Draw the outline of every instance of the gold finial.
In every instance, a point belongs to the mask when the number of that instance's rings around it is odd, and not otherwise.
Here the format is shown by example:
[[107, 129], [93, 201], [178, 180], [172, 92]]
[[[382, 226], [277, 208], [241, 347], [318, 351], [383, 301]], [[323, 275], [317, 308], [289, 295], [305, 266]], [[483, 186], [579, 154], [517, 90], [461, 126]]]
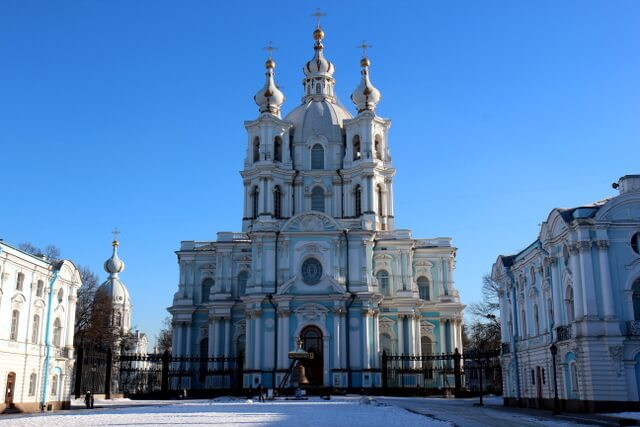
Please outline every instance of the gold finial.
[[112, 246], [118, 246], [119, 244], [118, 240], [117, 240], [119, 235], [121, 234], [120, 230], [116, 227], [115, 227], [112, 232], [113, 238]]
[[322, 13], [319, 7], [315, 10], [317, 11], [309, 16], [315, 16], [317, 20], [316, 28], [319, 29], [320, 29], [320, 18], [324, 16], [327, 16], [326, 13]]

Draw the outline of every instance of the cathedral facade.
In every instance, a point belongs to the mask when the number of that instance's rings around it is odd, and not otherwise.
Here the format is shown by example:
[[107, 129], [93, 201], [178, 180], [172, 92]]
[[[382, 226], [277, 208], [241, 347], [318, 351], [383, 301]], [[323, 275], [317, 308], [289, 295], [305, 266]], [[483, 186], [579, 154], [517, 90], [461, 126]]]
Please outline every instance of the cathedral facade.
[[[450, 238], [414, 239], [410, 230], [394, 228], [393, 180], [395, 173], [389, 149], [390, 121], [375, 114], [381, 95], [369, 79], [370, 61], [364, 56], [361, 61], [361, 82], [350, 97], [356, 108], [355, 117], [338, 100], [335, 92], [334, 65], [324, 57], [323, 32], [319, 26], [314, 32], [314, 56], [304, 67], [302, 102], [282, 119], [281, 110], [285, 97], [274, 81], [275, 62], [270, 58], [266, 61], [266, 82], [254, 98], [259, 108], [258, 118], [244, 123], [247, 132], [246, 153], [242, 175], [244, 190], [242, 232], [219, 232], [215, 241], [183, 241], [177, 253], [180, 271], [179, 285], [171, 307], [174, 356], [242, 356], [244, 361], [244, 387], [279, 385], [289, 366], [288, 352], [295, 350], [298, 339], [315, 357], [305, 365], [311, 385], [347, 388], [380, 387], [382, 353], [414, 355], [462, 350], [462, 305], [454, 285], [455, 251]], [[190, 388], [211, 388], [202, 379], [191, 378]]]

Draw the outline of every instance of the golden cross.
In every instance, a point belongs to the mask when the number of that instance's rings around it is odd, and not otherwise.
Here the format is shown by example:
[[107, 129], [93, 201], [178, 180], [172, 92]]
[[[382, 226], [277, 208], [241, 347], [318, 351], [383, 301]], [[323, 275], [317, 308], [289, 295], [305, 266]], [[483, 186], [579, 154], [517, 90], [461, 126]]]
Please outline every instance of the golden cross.
[[362, 49], [362, 57], [365, 58], [366, 58], [366, 51], [368, 48], [372, 48], [374, 46], [366, 44], [364, 40], [363, 40], [361, 44], [355, 47], [361, 49]]
[[327, 15], [325, 14], [327, 13], [322, 13], [320, 10], [320, 8], [317, 8], [316, 12], [312, 14], [311, 15], [311, 16], [315, 16], [317, 20], [317, 28], [320, 28], [320, 18]]
[[278, 50], [278, 48], [273, 46], [272, 43], [272, 41], [269, 41], [268, 45], [262, 49], [269, 52], [269, 59], [272, 59], [272, 52], [276, 50]]
[[112, 232], [113, 238], [114, 240], [118, 240], [118, 235], [122, 234], [121, 233], [117, 227], [115, 227]]

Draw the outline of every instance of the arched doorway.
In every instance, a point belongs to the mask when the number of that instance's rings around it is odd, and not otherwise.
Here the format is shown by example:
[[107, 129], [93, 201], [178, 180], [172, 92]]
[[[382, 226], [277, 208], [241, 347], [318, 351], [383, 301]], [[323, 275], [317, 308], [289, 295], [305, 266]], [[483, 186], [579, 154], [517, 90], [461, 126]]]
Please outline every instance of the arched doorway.
[[314, 326], [307, 326], [302, 331], [300, 335], [303, 345], [303, 349], [306, 351], [314, 354], [314, 359], [306, 360], [304, 363], [306, 374], [311, 386], [323, 386], [323, 338], [321, 330]]
[[15, 372], [9, 372], [7, 379], [5, 399], [5, 403], [9, 408], [13, 407], [14, 394], [15, 390], [15, 386], [16, 376]]

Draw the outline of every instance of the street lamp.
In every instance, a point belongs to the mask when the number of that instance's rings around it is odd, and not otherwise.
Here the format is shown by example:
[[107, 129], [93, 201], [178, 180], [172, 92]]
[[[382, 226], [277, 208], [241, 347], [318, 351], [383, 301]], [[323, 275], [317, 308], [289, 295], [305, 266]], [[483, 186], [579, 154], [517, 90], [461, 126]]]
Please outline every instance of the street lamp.
[[559, 405], [558, 395], [557, 382], [556, 359], [557, 352], [558, 350], [556, 345], [554, 341], [550, 347], [550, 352], [552, 356], [553, 369], [554, 381], [554, 407], [553, 414], [556, 415], [560, 414]]

